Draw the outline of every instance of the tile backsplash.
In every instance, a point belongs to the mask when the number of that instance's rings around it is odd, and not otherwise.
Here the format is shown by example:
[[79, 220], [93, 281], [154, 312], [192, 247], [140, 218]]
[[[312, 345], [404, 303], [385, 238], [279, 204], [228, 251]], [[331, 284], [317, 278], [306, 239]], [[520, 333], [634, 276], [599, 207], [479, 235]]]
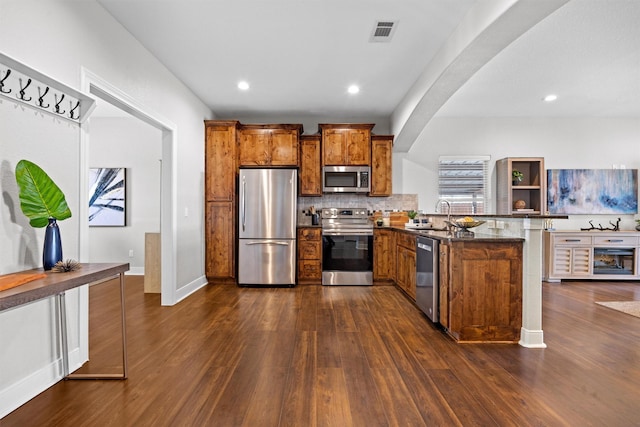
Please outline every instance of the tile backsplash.
[[318, 212], [323, 208], [359, 208], [363, 207], [370, 211], [375, 211], [379, 210], [383, 211], [404, 210], [418, 210], [418, 194], [395, 194], [388, 197], [369, 197], [364, 195], [354, 194], [327, 194], [321, 197], [297, 197], [298, 205], [299, 215], [308, 212], [310, 207], [314, 206]]

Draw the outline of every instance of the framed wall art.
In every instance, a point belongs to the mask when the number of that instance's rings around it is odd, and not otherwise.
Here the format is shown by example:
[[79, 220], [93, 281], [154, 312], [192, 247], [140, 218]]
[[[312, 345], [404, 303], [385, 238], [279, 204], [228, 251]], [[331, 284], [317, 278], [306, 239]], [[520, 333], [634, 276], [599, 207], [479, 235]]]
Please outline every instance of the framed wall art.
[[638, 178], [637, 169], [548, 169], [547, 174], [547, 207], [550, 214], [636, 214], [638, 210]]
[[89, 189], [90, 193], [89, 204], [89, 226], [126, 226], [126, 168], [91, 168], [89, 172]]

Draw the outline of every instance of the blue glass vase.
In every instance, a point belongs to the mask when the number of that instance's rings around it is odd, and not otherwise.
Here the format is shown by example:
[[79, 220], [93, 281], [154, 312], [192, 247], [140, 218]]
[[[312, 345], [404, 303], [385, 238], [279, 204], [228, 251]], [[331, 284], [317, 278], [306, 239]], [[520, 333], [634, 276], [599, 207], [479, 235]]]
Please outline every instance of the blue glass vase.
[[43, 253], [43, 264], [44, 270], [51, 270], [54, 265], [63, 259], [60, 231], [55, 218], [49, 218], [49, 222], [45, 231], [45, 235]]

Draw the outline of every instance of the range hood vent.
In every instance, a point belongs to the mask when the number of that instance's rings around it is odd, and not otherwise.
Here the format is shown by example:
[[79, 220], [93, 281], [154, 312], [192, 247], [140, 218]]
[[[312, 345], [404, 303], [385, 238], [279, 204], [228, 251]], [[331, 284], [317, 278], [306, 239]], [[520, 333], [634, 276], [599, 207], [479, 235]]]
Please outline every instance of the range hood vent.
[[390, 42], [397, 26], [397, 21], [384, 20], [386, 21], [377, 21], [374, 27], [370, 38], [370, 42]]

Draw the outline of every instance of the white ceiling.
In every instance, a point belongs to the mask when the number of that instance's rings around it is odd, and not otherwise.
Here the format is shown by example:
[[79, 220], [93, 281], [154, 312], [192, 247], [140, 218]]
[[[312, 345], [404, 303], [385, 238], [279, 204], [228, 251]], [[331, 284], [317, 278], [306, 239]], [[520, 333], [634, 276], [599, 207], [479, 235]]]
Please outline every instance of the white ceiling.
[[[640, 0], [572, 0], [563, 6], [564, 0], [363, 0], [98, 0], [114, 17], [212, 109], [217, 118], [241, 119], [248, 116], [266, 122], [288, 116], [316, 118], [318, 122], [346, 117], [371, 122], [389, 122], [398, 111], [410, 89], [433, 67], [433, 62], [451, 40], [461, 22], [473, 20], [478, 9], [500, 3], [519, 3], [531, 8], [546, 3], [560, 8], [528, 30], [509, 45], [494, 47], [497, 54], [483, 60], [483, 67], [469, 65], [465, 76], [456, 80], [455, 87], [446, 89], [446, 99], [435, 104], [434, 112], [417, 123], [419, 129], [434, 115], [475, 117], [479, 116], [584, 117], [640, 117]], [[372, 43], [370, 37], [376, 21], [396, 21], [396, 29], [390, 42]], [[361, 92], [353, 97], [345, 91], [350, 84], [360, 84]], [[550, 105], [540, 99], [551, 92], [558, 94], [558, 100]], [[235, 85], [241, 80], [251, 83], [250, 91], [240, 92]]]

